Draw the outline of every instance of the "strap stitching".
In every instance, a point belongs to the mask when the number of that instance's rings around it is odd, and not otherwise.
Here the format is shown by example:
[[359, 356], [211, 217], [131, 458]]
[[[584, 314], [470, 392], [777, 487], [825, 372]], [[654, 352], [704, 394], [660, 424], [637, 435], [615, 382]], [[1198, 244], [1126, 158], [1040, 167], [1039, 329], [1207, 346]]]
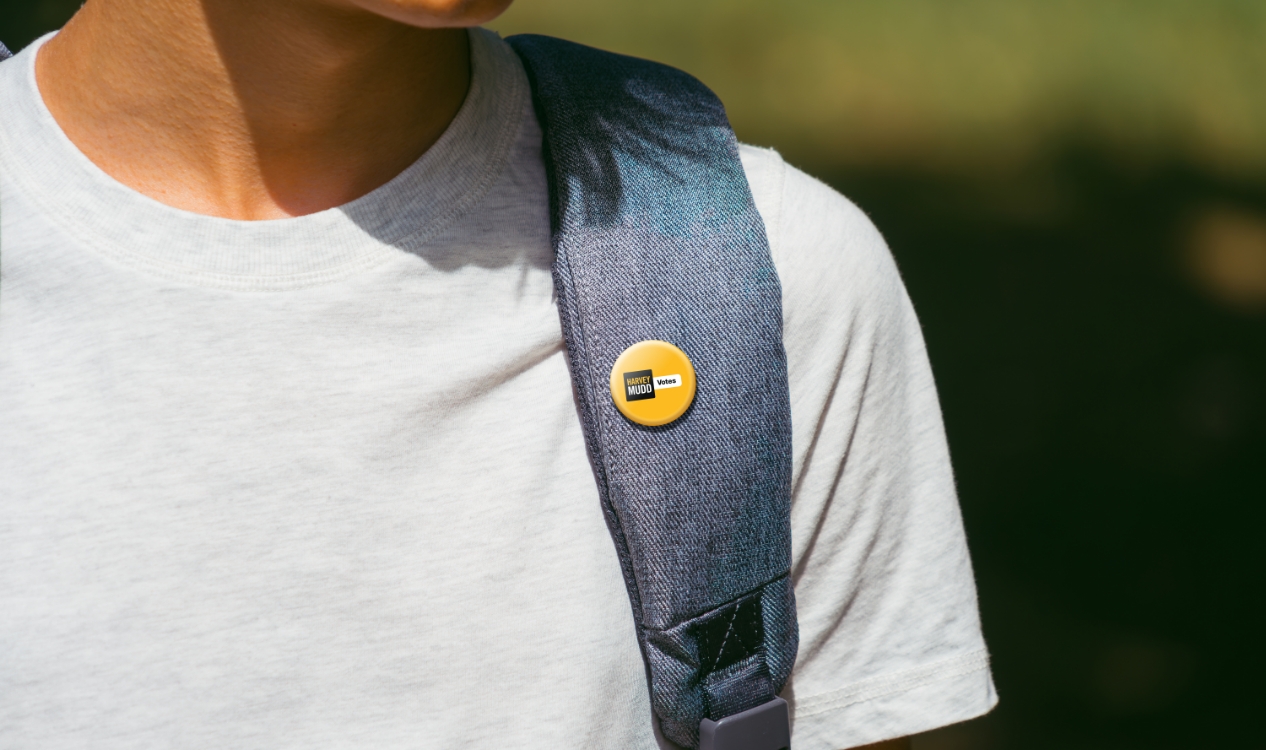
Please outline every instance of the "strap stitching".
[[733, 631], [739, 609], [743, 604], [735, 605], [728, 623], [726, 632], [719, 647], [715, 653], [713, 660], [713, 670], [715, 666], [720, 661], [723, 654], [725, 646], [728, 642], [728, 638]]

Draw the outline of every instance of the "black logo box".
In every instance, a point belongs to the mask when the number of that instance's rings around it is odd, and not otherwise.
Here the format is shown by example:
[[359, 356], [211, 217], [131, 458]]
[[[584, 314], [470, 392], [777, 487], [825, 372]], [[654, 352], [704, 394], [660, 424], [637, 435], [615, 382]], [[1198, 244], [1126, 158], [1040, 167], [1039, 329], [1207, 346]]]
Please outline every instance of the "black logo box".
[[651, 369], [623, 373], [626, 401], [635, 401], [655, 398], [655, 388]]

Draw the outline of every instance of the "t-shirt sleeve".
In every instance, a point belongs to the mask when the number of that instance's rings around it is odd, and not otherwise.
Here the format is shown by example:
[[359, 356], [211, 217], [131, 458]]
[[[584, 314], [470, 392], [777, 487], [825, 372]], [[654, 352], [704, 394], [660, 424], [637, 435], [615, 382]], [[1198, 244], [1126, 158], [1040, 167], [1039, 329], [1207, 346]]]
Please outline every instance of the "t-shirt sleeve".
[[741, 153], [757, 205], [764, 219], [783, 291], [785, 339], [791, 387], [794, 464], [792, 512], [793, 574], [800, 630], [799, 656], [783, 696], [792, 705], [794, 747], [798, 750], [838, 750], [925, 731], [986, 713], [997, 701], [980, 626], [975, 588], [936, 391], [919, 324], [893, 258], [877, 229], [857, 207], [826, 185], [789, 166], [774, 152], [743, 147]]

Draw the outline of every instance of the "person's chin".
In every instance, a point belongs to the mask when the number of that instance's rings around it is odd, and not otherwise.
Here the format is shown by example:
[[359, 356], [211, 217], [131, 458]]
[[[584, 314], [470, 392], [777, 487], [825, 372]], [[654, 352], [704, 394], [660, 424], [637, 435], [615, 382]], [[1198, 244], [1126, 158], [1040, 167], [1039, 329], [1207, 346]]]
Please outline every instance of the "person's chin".
[[451, 28], [476, 26], [494, 19], [508, 8], [514, 0], [351, 0], [354, 4], [366, 10], [406, 24], [427, 28]]

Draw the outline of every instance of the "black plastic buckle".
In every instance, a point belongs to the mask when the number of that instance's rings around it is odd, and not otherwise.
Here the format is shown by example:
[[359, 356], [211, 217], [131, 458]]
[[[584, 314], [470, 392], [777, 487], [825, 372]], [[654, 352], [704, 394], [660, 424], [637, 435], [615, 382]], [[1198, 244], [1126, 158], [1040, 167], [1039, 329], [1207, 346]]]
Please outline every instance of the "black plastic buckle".
[[788, 705], [783, 699], [775, 697], [772, 701], [734, 715], [715, 721], [704, 718], [700, 726], [700, 750], [790, 750], [790, 727]]

